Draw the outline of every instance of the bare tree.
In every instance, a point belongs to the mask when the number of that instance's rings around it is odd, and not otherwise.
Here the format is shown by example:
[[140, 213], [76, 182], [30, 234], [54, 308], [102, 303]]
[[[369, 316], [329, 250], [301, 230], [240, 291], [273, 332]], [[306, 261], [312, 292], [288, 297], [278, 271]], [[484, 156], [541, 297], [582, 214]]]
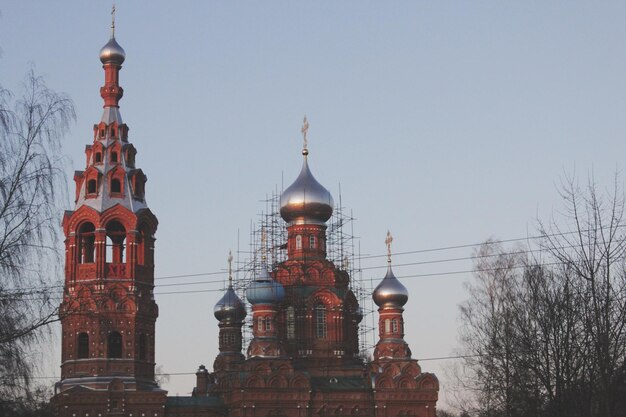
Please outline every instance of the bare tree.
[[540, 231], [544, 237], [543, 248], [561, 265], [579, 294], [582, 336], [577, 342], [582, 344], [585, 351], [586, 388], [590, 394], [589, 413], [608, 417], [626, 414], [625, 402], [626, 370], [626, 226], [623, 222], [626, 205], [623, 191], [616, 174], [613, 190], [602, 196], [592, 178], [582, 190], [574, 179], [568, 179], [561, 188], [561, 194], [566, 204], [566, 210], [560, 222], [554, 219], [548, 224], [540, 224]]
[[65, 203], [66, 189], [60, 141], [75, 117], [74, 105], [67, 96], [54, 92], [32, 70], [26, 75], [22, 94], [17, 98], [9, 91], [0, 87], [0, 409], [3, 401], [21, 393], [29, 386], [32, 369], [31, 348], [41, 335], [38, 329], [57, 318], [56, 302], [52, 302], [53, 286], [59, 284], [61, 258], [58, 250], [60, 209]]
[[[553, 217], [549, 223], [539, 225], [540, 243], [534, 252], [512, 249], [506, 250], [497, 242], [487, 241], [475, 254], [475, 281], [468, 285], [469, 298], [461, 307], [463, 354], [468, 355], [461, 378], [466, 392], [473, 393], [476, 414], [483, 416], [523, 416], [527, 415], [556, 417], [595, 416], [624, 416], [626, 411], [626, 235], [623, 222], [625, 205], [623, 193], [617, 185], [605, 196], [600, 196], [596, 185], [591, 181], [583, 191], [572, 181], [566, 181], [561, 192], [565, 202], [565, 212]], [[540, 253], [535, 258], [523, 253]]]

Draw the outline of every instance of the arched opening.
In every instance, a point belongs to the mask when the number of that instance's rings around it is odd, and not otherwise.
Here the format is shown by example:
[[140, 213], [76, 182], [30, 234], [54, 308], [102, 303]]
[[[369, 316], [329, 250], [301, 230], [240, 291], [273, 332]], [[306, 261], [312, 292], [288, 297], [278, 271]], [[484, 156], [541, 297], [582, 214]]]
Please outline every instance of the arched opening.
[[80, 226], [78, 233], [78, 247], [79, 263], [93, 263], [94, 259], [95, 245], [94, 246], [95, 238], [95, 226], [91, 223], [85, 223]]
[[139, 335], [138, 345], [139, 349], [139, 359], [142, 360], [146, 360], [147, 356], [147, 339], [146, 335], [142, 333], [142, 334]]
[[272, 321], [270, 317], [266, 317], [265, 320], [265, 331], [270, 331], [272, 328]]
[[295, 312], [294, 307], [291, 306], [287, 308], [286, 315], [286, 329], [287, 339], [294, 339], [295, 337]]
[[392, 319], [392, 331], [395, 333], [397, 333], [399, 329], [398, 322], [398, 320], [396, 319]]
[[100, 129], [100, 137], [103, 138], [105, 137], [105, 131], [104, 129]]
[[111, 180], [111, 193], [121, 193], [121, 182], [119, 179], [115, 178]]
[[390, 333], [391, 331], [391, 320], [389, 319], [385, 319], [385, 323], [384, 321], [385, 327], [385, 333]]
[[137, 237], [137, 263], [140, 265], [153, 265], [152, 256], [153, 244], [152, 235], [149, 227], [145, 224], [141, 224], [137, 229], [138, 230]]
[[322, 304], [317, 304], [315, 307], [315, 315], [316, 337], [320, 339], [325, 339], [327, 336], [326, 308], [324, 304]]
[[265, 326], [264, 324], [265, 320], [264, 317], [259, 317], [257, 327], [258, 331], [263, 331]]
[[89, 179], [87, 183], [87, 194], [96, 194], [97, 192], [97, 183], [96, 179]]
[[94, 158], [94, 162], [97, 164], [102, 162], [102, 154], [100, 152], [96, 152]]
[[106, 260], [116, 264], [124, 263], [126, 230], [120, 222], [113, 220], [108, 223], [106, 227], [106, 235], [107, 239], [106, 246]]
[[309, 238], [309, 247], [312, 249], [316, 247], [316, 240], [314, 235], [310, 235]]
[[301, 235], [297, 235], [296, 238], [296, 249], [298, 250], [302, 249], [302, 237]]
[[89, 337], [87, 333], [82, 332], [78, 334], [77, 341], [76, 346], [77, 344], [77, 350], [76, 359], [85, 359], [89, 357]]
[[122, 358], [122, 335], [118, 332], [114, 331], [109, 334], [107, 340], [107, 358]]
[[110, 159], [111, 163], [117, 163], [118, 161], [118, 156], [117, 152], [113, 151], [112, 151], [110, 155]]
[[117, 136], [115, 135], [116, 131], [114, 127], [111, 127], [111, 136], [113, 137]]

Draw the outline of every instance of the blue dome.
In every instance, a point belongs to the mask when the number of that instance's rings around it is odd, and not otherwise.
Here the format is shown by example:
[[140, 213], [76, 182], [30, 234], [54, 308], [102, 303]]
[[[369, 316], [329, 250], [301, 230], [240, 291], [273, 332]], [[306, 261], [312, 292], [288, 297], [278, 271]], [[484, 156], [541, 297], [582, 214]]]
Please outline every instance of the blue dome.
[[247, 300], [253, 305], [262, 304], [276, 304], [283, 301], [285, 294], [283, 286], [271, 279], [266, 267], [262, 267], [261, 272], [256, 280], [252, 282], [246, 291]]

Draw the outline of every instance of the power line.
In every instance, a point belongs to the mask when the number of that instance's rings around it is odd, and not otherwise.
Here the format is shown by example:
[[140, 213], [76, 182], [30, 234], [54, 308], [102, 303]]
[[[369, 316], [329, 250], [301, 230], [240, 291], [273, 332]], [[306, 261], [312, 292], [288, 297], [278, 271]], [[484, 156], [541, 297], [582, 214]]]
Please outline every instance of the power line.
[[[541, 252], [543, 249], [529, 249], [510, 252], [501, 252], [493, 254], [440, 259], [412, 262], [392, 265], [396, 268], [411, 266], [434, 264], [464, 261], [502, 256], [520, 255]], [[55, 285], [40, 287], [22, 287], [13, 290], [16, 292], [5, 292], [5, 294], [14, 295], [30, 295], [27, 291], [36, 290], [45, 291], [56, 288], [63, 288], [63, 285]], [[223, 279], [211, 280], [177, 283], [163, 284], [155, 284], [154, 287], [164, 287], [194, 285], [221, 283], [226, 281]], [[203, 276], [212, 275], [227, 275], [226, 271], [216, 271], [212, 272], [175, 275], [154, 278], [155, 280]], [[412, 275], [397, 276], [397, 278], [404, 278], [447, 275], [473, 272], [473, 270], [468, 271], [462, 271]], [[427, 249], [415, 251], [403, 252], [402, 254], [420, 253], [459, 248], [476, 246], [476, 244], [452, 246], [444, 248]], [[517, 238], [498, 241], [486, 241], [481, 244], [487, 245], [524, 240], [527, 238]], [[361, 271], [366, 270], [382, 269], [387, 268], [387, 265], [376, 265], [378, 266], [362, 267], [357, 270]], [[379, 257], [379, 255], [371, 256], [359, 257], [358, 260], [369, 258]], [[232, 271], [235, 273], [249, 271], [245, 268]], [[567, 249], [575, 246], [564, 246], [557, 249]], [[214, 290], [205, 290], [206, 293]], [[531, 237], [532, 240], [539, 237]], [[159, 293], [162, 294], [171, 294], [169, 293]]]

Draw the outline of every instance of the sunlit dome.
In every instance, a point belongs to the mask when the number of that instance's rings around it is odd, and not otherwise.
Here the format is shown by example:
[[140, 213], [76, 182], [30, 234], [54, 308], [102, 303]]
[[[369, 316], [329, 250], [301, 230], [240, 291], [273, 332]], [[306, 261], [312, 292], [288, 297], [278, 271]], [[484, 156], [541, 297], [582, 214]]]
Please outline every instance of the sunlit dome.
[[125, 59], [125, 52], [123, 48], [119, 45], [114, 37], [110, 37], [112, 38], [104, 45], [100, 51], [100, 59], [103, 64], [109, 63], [113, 63], [119, 65], [123, 63]]
[[408, 300], [408, 291], [406, 288], [394, 275], [390, 263], [386, 275], [373, 292], [372, 297], [375, 303], [380, 307], [386, 306], [387, 307], [391, 307], [400, 308], [404, 306]]

